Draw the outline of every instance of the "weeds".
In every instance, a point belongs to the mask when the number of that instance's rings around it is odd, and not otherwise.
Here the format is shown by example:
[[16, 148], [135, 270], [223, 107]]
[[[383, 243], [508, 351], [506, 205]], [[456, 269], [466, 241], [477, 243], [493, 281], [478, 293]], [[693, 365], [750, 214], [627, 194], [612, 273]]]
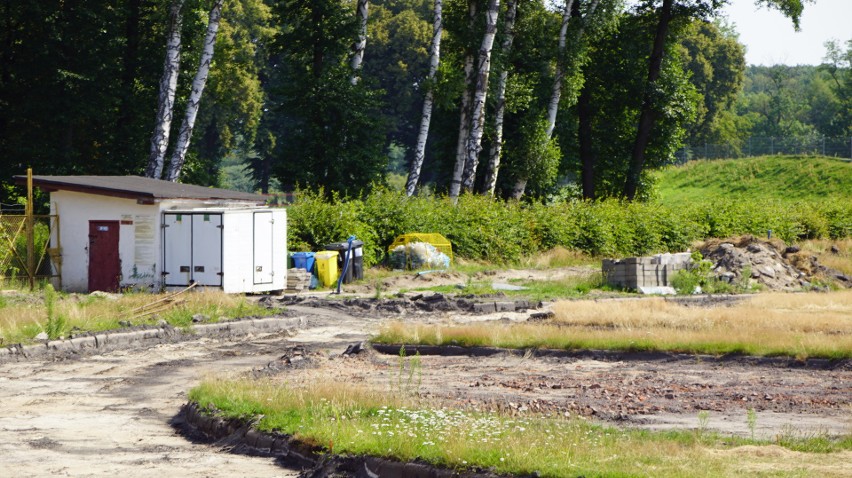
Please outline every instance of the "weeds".
[[126, 294], [119, 296], [117, 300], [104, 299], [89, 295], [64, 294], [57, 292], [48, 283], [39, 295], [21, 292], [6, 298], [7, 303], [0, 316], [0, 340], [4, 343], [30, 343], [38, 333], [44, 331], [52, 339], [62, 336], [70, 330], [89, 331], [93, 332], [120, 328], [119, 321], [132, 320], [134, 325], [154, 324], [163, 319], [175, 327], [188, 327], [192, 325], [192, 315], [202, 314], [216, 321], [222, 318], [235, 318], [253, 316], [270, 315], [268, 309], [241, 296], [230, 295], [215, 291], [200, 291], [185, 295], [186, 303], [154, 315], [132, 319], [134, 309], [154, 301], [161, 296], [153, 294]]
[[45, 332], [52, 341], [61, 337], [67, 327], [67, 318], [62, 314], [57, 311], [57, 301], [58, 295], [51, 284], [47, 284], [44, 289], [44, 300], [47, 318], [45, 326]]
[[698, 432], [701, 437], [706, 432], [709, 421], [709, 411], [705, 410], [698, 411]]
[[749, 429], [751, 438], [753, 440], [755, 440], [755, 436], [757, 421], [757, 414], [754, 408], [749, 408], [747, 411], [747, 425]]
[[405, 396], [418, 396], [422, 381], [422, 361], [418, 350], [414, 356], [408, 357], [404, 345], [400, 347], [399, 354], [397, 376], [397, 392]]
[[[651, 476], [741, 476], [746, 463], [760, 463], [761, 452], [724, 454], [735, 449], [728, 438], [708, 432], [699, 437], [692, 432], [653, 432], [645, 430], [622, 430], [598, 425], [578, 419], [551, 418], [538, 416], [512, 416], [446, 408], [417, 407], [408, 400], [345, 383], [313, 383], [304, 387], [285, 386], [271, 381], [246, 381], [208, 380], [190, 391], [189, 398], [206, 408], [215, 409], [225, 416], [256, 420], [258, 429], [294, 435], [308, 442], [323, 445], [327, 451], [342, 454], [385, 456], [402, 461], [417, 460], [458, 469], [489, 469], [498, 474], [533, 475], [556, 477], [597, 476], [635, 476], [639, 473]], [[852, 450], [852, 441], [844, 439], [815, 443], [813, 438], [788, 436], [778, 443], [786, 447], [824, 451]], [[844, 464], [845, 455], [812, 457], [799, 454], [774, 458], [777, 464], [796, 470], [809, 469], [827, 461]], [[773, 442], [752, 442], [759, 447]]]

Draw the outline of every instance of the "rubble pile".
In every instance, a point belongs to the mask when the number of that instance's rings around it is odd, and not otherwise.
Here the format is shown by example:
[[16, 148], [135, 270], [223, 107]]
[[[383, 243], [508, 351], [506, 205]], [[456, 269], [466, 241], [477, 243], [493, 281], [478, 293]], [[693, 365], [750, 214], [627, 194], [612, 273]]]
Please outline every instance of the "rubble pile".
[[740, 283], [750, 279], [762, 284], [766, 289], [781, 291], [795, 291], [813, 287], [815, 280], [823, 281], [834, 281], [843, 287], [852, 287], [852, 279], [837, 271], [821, 265], [815, 256], [804, 253], [796, 246], [787, 246], [779, 240], [764, 240], [748, 235], [735, 240], [712, 240], [705, 243], [700, 250], [705, 259], [712, 261], [714, 265], [713, 272], [718, 279], [733, 283]]
[[277, 300], [282, 305], [295, 305], [322, 308], [331, 308], [355, 316], [396, 316], [408, 314], [443, 312], [464, 313], [476, 315], [505, 312], [521, 312], [542, 307], [542, 303], [538, 301], [516, 300], [499, 296], [490, 297], [458, 296], [427, 292], [423, 293], [405, 293], [389, 299], [369, 298], [350, 298], [338, 300], [308, 296], [287, 296]]

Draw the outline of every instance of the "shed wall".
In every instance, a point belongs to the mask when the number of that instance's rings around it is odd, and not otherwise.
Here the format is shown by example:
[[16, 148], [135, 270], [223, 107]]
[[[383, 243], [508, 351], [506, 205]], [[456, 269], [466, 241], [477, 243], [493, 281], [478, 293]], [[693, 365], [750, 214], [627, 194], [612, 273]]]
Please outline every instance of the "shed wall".
[[[120, 221], [119, 254], [121, 264], [120, 286], [148, 290], [157, 290], [161, 288], [162, 238], [161, 229], [162, 211], [169, 209], [203, 207], [205, 202], [198, 200], [165, 200], [153, 205], [138, 204], [135, 200], [59, 190], [51, 193], [51, 214], [59, 215], [59, 226], [62, 260], [62, 289], [72, 292], [87, 292], [89, 259], [88, 229], [90, 220]], [[57, 245], [56, 231], [52, 231], [52, 245]]]
[[[89, 259], [88, 229], [90, 220], [120, 221], [119, 238], [119, 253], [121, 264], [121, 284], [138, 285], [147, 288], [160, 283], [158, 263], [160, 214], [157, 205], [141, 205], [130, 199], [114, 198], [64, 191], [51, 192], [51, 214], [59, 214], [59, 227], [62, 252], [62, 279], [63, 289], [74, 292], [87, 292]], [[53, 237], [54, 245], [57, 238]]]

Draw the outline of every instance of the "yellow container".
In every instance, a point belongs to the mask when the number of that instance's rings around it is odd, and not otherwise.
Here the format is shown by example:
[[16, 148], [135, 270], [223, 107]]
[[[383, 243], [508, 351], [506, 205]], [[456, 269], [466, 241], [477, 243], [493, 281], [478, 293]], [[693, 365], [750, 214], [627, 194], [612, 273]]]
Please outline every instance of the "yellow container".
[[338, 265], [337, 262], [339, 253], [336, 251], [321, 251], [315, 253], [316, 268], [318, 278], [323, 287], [329, 287], [336, 284], [339, 277]]

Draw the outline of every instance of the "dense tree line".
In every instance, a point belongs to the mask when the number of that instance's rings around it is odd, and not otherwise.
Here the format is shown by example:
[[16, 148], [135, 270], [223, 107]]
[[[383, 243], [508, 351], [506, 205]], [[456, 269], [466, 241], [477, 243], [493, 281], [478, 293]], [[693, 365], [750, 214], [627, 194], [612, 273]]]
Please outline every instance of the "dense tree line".
[[[743, 52], [734, 32], [715, 20], [725, 0], [644, 0], [626, 5], [623, 0], [273, 0], [129, 0], [117, 3], [98, 0], [0, 0], [0, 164], [4, 182], [30, 165], [38, 174], [140, 174], [208, 185], [220, 185], [222, 161], [243, 163], [256, 189], [314, 187], [354, 196], [388, 180], [389, 170], [404, 176], [409, 195], [425, 190], [456, 196], [465, 191], [516, 198], [549, 195], [568, 182], [579, 184], [585, 197], [642, 197], [647, 188], [647, 169], [669, 161], [683, 141], [737, 138], [743, 132], [818, 131], [837, 135], [849, 130], [849, 48], [830, 47], [826, 64], [799, 81], [782, 67], [745, 71]], [[786, 81], [807, 82], [806, 104], [829, 106], [803, 113], [785, 85]], [[777, 8], [797, 23], [803, 0], [757, 0], [757, 4]]]

